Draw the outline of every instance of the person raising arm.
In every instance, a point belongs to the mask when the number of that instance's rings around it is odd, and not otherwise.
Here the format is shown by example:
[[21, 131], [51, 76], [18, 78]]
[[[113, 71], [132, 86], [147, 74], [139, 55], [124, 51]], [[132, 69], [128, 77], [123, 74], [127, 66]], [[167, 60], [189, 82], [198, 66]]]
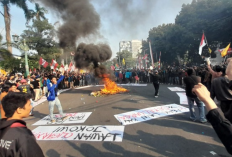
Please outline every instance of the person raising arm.
[[197, 85], [195, 85], [192, 91], [192, 92], [196, 94], [200, 100], [204, 102], [205, 105], [207, 110], [208, 110], [208, 114], [206, 116], [207, 120], [210, 122], [219, 138], [229, 153], [232, 155], [232, 124], [228, 121], [230, 120], [226, 119], [223, 113], [220, 108], [218, 108], [214, 101], [211, 99], [210, 94], [206, 87], [200, 83]]

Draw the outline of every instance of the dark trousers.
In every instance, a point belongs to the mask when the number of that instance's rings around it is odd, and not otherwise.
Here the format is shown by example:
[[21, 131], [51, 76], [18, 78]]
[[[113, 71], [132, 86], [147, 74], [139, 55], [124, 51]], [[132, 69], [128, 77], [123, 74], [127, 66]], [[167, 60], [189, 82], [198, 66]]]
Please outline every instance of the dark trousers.
[[155, 90], [155, 96], [157, 96], [159, 89], [159, 83], [157, 83], [153, 82], [153, 83]]

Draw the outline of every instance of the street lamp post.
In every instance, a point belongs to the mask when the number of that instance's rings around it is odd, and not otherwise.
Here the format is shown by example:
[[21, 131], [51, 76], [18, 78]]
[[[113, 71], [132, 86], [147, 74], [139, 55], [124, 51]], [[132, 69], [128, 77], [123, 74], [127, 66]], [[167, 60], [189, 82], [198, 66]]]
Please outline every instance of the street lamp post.
[[[29, 48], [26, 43], [26, 40], [24, 39], [23, 43], [21, 43], [17, 45], [19, 49], [23, 50], [25, 54], [25, 76], [27, 77], [29, 75], [29, 71], [28, 60], [27, 52], [29, 49]], [[19, 36], [17, 35], [12, 35], [13, 39], [15, 43], [18, 43], [19, 39]]]

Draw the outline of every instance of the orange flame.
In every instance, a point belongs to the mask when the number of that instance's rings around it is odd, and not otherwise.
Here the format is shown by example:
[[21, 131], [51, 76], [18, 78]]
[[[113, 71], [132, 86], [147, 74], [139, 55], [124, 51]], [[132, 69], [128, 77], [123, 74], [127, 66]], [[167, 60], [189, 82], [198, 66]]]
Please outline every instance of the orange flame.
[[128, 90], [124, 88], [120, 87], [118, 87], [116, 83], [108, 78], [106, 77], [104, 78], [103, 79], [105, 85], [103, 90], [102, 88], [101, 90], [101, 94], [109, 95], [110, 94], [115, 94], [119, 93], [128, 92]]

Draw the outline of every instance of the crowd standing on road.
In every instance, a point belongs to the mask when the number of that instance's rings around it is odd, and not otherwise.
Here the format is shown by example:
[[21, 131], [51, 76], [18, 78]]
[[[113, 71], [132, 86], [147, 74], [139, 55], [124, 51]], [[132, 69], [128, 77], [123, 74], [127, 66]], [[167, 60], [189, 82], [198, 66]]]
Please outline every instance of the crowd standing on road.
[[[59, 93], [58, 89], [63, 89], [72, 88], [80, 86], [95, 85], [99, 84], [100, 80], [94, 77], [92, 73], [62, 72], [58, 71], [46, 72], [36, 71], [25, 77], [21, 74], [14, 74], [0, 75], [0, 89], [1, 87], [0, 102], [1, 117], [0, 124], [0, 140], [5, 142], [5, 145], [0, 145], [0, 156], [18, 156], [20, 154], [25, 154], [22, 156], [43, 156], [42, 152], [35, 140], [31, 131], [26, 128], [26, 124], [22, 119], [31, 115], [33, 115], [33, 103], [39, 100], [42, 96], [46, 96], [49, 103], [49, 111], [51, 119], [51, 123], [54, 123], [53, 114], [54, 105], [56, 105], [63, 120], [67, 118], [63, 112], [62, 106], [58, 98]], [[160, 70], [156, 69], [152, 70], [147, 69], [137, 70], [125, 70], [123, 69], [114, 71], [115, 77], [115, 81], [120, 84], [125, 83], [133, 83], [137, 84], [142, 83], [153, 83], [155, 90], [154, 96], [157, 98], [159, 94], [159, 84], [167, 84], [185, 87], [190, 113], [190, 120], [194, 121], [198, 120], [197, 116], [194, 110], [194, 102], [196, 102], [199, 111], [199, 121], [203, 123], [210, 122], [217, 134], [229, 153], [232, 154], [232, 86], [232, 59], [228, 58], [227, 63], [228, 64], [212, 67], [208, 61], [206, 66], [181, 67], [173, 66], [168, 66]], [[29, 141], [31, 145], [27, 145], [19, 150], [19, 146], [26, 141], [25, 140]], [[33, 147], [37, 153], [30, 154], [33, 151], [27, 151]], [[205, 110], [204, 103], [209, 113], [205, 116]], [[219, 103], [217, 106], [214, 101], [215, 97]], [[19, 132], [23, 135], [19, 137]], [[14, 134], [14, 136], [9, 135]]]

